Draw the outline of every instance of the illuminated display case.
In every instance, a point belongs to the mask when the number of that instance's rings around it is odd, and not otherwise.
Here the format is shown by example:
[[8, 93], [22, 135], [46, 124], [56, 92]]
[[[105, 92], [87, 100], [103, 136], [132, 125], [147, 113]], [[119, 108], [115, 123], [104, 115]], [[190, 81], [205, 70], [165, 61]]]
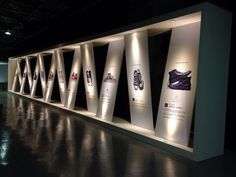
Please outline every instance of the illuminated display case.
[[[227, 87], [231, 32], [231, 13], [208, 3], [203, 3], [194, 6], [157, 17], [107, 33], [74, 42], [63, 44], [37, 52], [9, 58], [8, 79], [8, 91], [32, 99], [51, 105], [76, 114], [80, 117], [145, 142], [196, 161], [204, 160], [224, 153], [224, 137], [226, 110]], [[160, 35], [171, 30], [170, 41], [159, 103], [159, 107], [157, 111], [157, 117], [153, 117], [152, 94], [151, 86], [153, 82], [150, 78], [149, 50], [148, 41], [150, 37]], [[121, 69], [121, 65], [124, 53], [126, 65], [131, 123], [113, 116], [113, 112]], [[95, 60], [93, 48], [104, 45], [109, 45], [104, 72], [99, 73], [102, 77], [102, 86], [99, 94], [97, 88], [97, 78], [94, 60]], [[83, 74], [87, 106], [88, 110], [80, 110], [74, 109], [81, 70]], [[70, 72], [66, 72], [63, 54], [65, 50], [74, 50], [73, 63]], [[59, 85], [59, 92], [60, 102], [52, 102], [51, 97], [55, 80]], [[51, 63], [47, 72], [44, 65], [47, 54], [51, 56]], [[41, 87], [43, 98], [35, 97], [35, 91], [37, 87]], [[37, 58], [33, 71], [29, 64], [32, 58]], [[194, 136], [190, 141], [190, 131], [193, 124]], [[23, 91], [28, 83], [29, 93]], [[71, 74], [67, 83], [66, 73]], [[152, 121], [156, 119], [156, 126]], [[19, 66], [24, 62], [24, 67]]]

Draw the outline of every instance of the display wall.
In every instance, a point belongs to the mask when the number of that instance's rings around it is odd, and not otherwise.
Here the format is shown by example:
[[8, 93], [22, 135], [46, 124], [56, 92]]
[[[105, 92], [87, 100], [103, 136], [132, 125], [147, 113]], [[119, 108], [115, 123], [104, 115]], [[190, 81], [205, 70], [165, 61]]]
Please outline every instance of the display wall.
[[[78, 42], [66, 44], [39, 52], [15, 57], [9, 59], [9, 91], [75, 113], [89, 121], [94, 122], [128, 135], [140, 140], [197, 161], [202, 160], [219, 155], [223, 153], [225, 111], [225, 107], [218, 108], [217, 113], [213, 111], [219, 101], [226, 105], [226, 97], [229, 49], [231, 14], [207, 3], [206, 3], [169, 14], [118, 30], [114, 33], [110, 32], [105, 35], [99, 36]], [[162, 63], [163, 73], [163, 79], [157, 80], [150, 79], [150, 61], [149, 39], [169, 31], [171, 35], [166, 63]], [[129, 100], [130, 122], [122, 118], [113, 116], [114, 108], [117, 104], [116, 99], [119, 86], [119, 82], [128, 82], [128, 94]], [[94, 48], [108, 44], [106, 60], [103, 72], [96, 72], [96, 65], [101, 59], [96, 58], [94, 54]], [[83, 76], [86, 100], [86, 110], [75, 107], [76, 97], [81, 92], [79, 88], [80, 72]], [[156, 90], [151, 89], [153, 85], [162, 85], [158, 107], [153, 106], [153, 95], [158, 95]], [[72, 65], [68, 66], [63, 54], [67, 50], [73, 51], [73, 60]], [[120, 80], [123, 58], [125, 58], [126, 66], [127, 80]], [[41, 85], [42, 89], [42, 97], [35, 97], [36, 88]], [[30, 60], [37, 57], [32, 77]], [[58, 85], [59, 92], [56, 96], [56, 100], [52, 100], [52, 94], [57, 93], [55, 87], [55, 80]], [[69, 78], [67, 83], [65, 67], [71, 67]], [[30, 93], [24, 92], [25, 82], [29, 85]], [[48, 73], [45, 68], [44, 61], [51, 64]], [[100, 89], [97, 84], [97, 77], [102, 78]], [[210, 89], [213, 85], [217, 88], [214, 95]], [[193, 134], [190, 138], [192, 122], [194, 122]], [[213, 103], [206, 105], [207, 100], [215, 99]], [[211, 78], [207, 77], [210, 65]], [[221, 31], [221, 36], [217, 35], [216, 30]], [[216, 50], [219, 46], [223, 46], [222, 50]], [[215, 43], [210, 42], [213, 37]], [[153, 115], [157, 111], [157, 117]], [[157, 58], [152, 60], [160, 60], [157, 56]], [[222, 70], [226, 72], [220, 74]], [[222, 80], [218, 80], [219, 75]], [[209, 78], [211, 82], [205, 80]], [[215, 33], [212, 33], [213, 28]]]

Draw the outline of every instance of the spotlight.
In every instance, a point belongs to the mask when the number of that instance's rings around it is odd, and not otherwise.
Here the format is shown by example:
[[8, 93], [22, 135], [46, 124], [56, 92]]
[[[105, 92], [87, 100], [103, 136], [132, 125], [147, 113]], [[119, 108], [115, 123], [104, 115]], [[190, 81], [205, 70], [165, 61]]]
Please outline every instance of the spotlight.
[[4, 33], [7, 35], [11, 35], [11, 32], [7, 31]]

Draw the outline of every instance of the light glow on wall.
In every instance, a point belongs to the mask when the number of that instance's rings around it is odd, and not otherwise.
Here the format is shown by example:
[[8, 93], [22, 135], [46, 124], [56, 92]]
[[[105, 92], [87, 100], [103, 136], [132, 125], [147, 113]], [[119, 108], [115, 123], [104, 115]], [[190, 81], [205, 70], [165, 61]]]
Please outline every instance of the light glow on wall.
[[5, 130], [5, 131], [2, 132], [2, 135], [0, 139], [0, 164], [5, 166], [6, 165], [8, 164], [7, 158], [9, 147], [9, 132]]
[[37, 55], [39, 62], [39, 68], [40, 74], [39, 72], [41, 84], [43, 96], [44, 100], [46, 96], [46, 76], [45, 72], [44, 59], [42, 55], [43, 54], [38, 54], [38, 57]]
[[132, 43], [131, 41], [132, 48], [131, 46], [133, 58], [134, 62], [138, 62], [140, 58], [140, 49], [139, 42], [137, 38], [137, 33], [133, 33], [132, 36]]
[[172, 115], [173, 117], [168, 119], [167, 124], [167, 126], [168, 138], [172, 139], [171, 138], [175, 133], [178, 127], [178, 123], [174, 115]]
[[107, 114], [107, 109], [108, 111], [109, 105], [107, 104], [102, 104], [101, 113], [101, 115], [99, 115], [100, 118], [105, 119]]
[[127, 74], [128, 82], [129, 98], [131, 121], [132, 124], [151, 130], [153, 130], [153, 119], [152, 108], [151, 95], [150, 76], [149, 61], [148, 38], [148, 31], [144, 30], [142, 31], [138, 31], [129, 34], [125, 36], [125, 50], [126, 58]]

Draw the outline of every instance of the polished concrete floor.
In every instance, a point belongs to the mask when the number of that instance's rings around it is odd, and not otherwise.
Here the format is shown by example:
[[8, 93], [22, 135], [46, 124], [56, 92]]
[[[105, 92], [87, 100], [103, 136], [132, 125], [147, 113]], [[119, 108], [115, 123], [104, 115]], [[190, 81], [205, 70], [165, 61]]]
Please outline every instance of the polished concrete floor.
[[231, 152], [226, 150], [225, 155], [198, 163], [188, 160], [135, 140], [126, 136], [109, 130], [97, 125], [88, 122], [67, 112], [42, 104], [24, 98], [16, 95], [4, 92], [0, 92], [0, 177], [78, 177], [211, 177], [236, 177], [235, 169], [236, 165], [236, 152]]

